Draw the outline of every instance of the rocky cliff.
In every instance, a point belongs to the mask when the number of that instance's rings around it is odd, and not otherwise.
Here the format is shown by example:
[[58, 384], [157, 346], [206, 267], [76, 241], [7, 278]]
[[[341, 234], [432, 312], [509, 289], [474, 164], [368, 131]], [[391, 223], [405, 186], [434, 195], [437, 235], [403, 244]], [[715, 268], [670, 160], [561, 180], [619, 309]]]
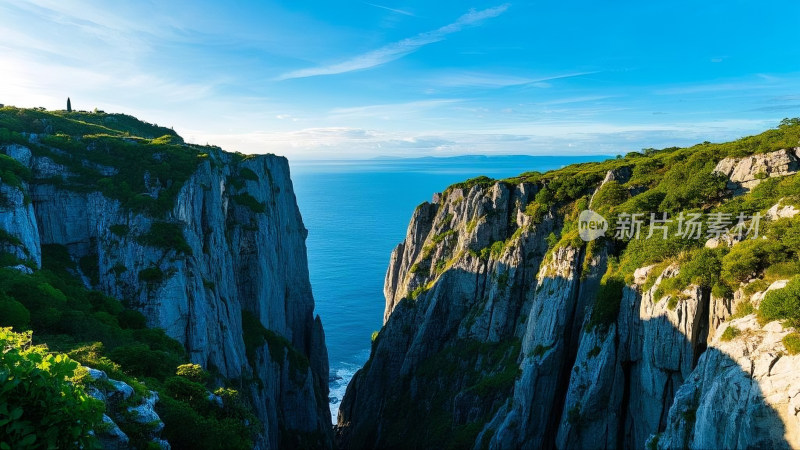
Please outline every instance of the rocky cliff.
[[[269, 155], [246, 157], [211, 147], [186, 146], [176, 136], [164, 136], [172, 143], [163, 150], [153, 141], [143, 139], [111, 140], [49, 135], [65, 125], [54, 118], [39, 123], [42, 133], [17, 133], [15, 142], [0, 146], [1, 151], [29, 173], [11, 183], [3, 173], [1, 226], [5, 233], [4, 250], [29, 263], [18, 267], [27, 271], [41, 266], [42, 248], [53, 244], [66, 247], [85, 285], [124, 301], [126, 305], [145, 314], [148, 327], [161, 328], [184, 346], [190, 358], [223, 379], [232, 381], [246, 394], [263, 426], [258, 446], [269, 448], [331, 445], [330, 416], [327, 405], [328, 379], [327, 355], [321, 322], [314, 314], [314, 302], [308, 276], [305, 242], [307, 233], [296, 204], [286, 158]], [[120, 145], [131, 159], [114, 159]], [[125, 198], [126, 192], [136, 189], [134, 182], [142, 185], [144, 189]], [[115, 116], [108, 116], [103, 126], [113, 127]], [[155, 167], [138, 172], [138, 164]]]
[[[373, 342], [370, 359], [348, 387], [338, 418], [338, 439], [344, 448], [530, 448], [800, 448], [799, 359], [784, 337], [792, 333], [791, 324], [767, 319], [758, 306], [772, 280], [798, 276], [795, 244], [763, 251], [764, 264], [740, 268], [752, 248], [768, 244], [765, 239], [704, 246], [705, 241], [671, 237], [658, 241], [613, 239], [615, 219], [606, 237], [588, 243], [578, 238], [578, 213], [590, 206], [611, 219], [611, 213], [687, 210], [734, 213], [733, 206], [765, 211], [777, 203], [797, 204], [794, 151], [782, 151], [721, 161], [727, 151], [734, 156], [742, 150], [703, 145], [689, 149], [670, 149], [645, 155], [635, 153], [621, 160], [571, 167], [547, 174], [534, 173], [507, 180], [474, 179], [452, 186], [415, 210], [405, 239], [392, 253], [385, 283], [386, 309], [384, 326]], [[756, 174], [766, 168], [773, 179], [746, 195], [739, 182], [767, 178]], [[796, 226], [792, 219], [775, 217], [761, 231]], [[764, 254], [774, 254], [783, 266], [771, 266]], [[787, 285], [784, 279], [770, 289]]]

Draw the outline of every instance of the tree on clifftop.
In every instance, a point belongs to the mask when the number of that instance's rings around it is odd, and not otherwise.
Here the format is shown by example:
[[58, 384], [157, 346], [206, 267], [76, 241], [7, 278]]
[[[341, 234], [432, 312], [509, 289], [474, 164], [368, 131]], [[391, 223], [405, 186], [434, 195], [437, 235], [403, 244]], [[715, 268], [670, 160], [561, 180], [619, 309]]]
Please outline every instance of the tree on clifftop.
[[68, 96], [67, 103], [67, 112], [72, 112], [71, 101], [69, 97]]

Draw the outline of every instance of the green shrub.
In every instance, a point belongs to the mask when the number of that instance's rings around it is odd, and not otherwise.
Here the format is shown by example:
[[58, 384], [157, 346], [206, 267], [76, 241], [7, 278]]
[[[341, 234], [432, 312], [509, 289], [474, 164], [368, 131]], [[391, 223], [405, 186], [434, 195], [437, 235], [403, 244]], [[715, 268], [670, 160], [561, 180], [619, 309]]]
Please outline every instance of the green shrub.
[[750, 301], [745, 301], [736, 305], [735, 311], [734, 311], [730, 319], [735, 319], [744, 317], [754, 313], [756, 309]]
[[30, 321], [30, 313], [24, 305], [16, 300], [8, 297], [1, 293], [0, 294], [0, 327], [11, 327], [18, 331], [29, 329]]
[[185, 238], [183, 232], [183, 228], [181, 224], [169, 222], [154, 222], [148, 232], [138, 237], [138, 241], [143, 244], [158, 248], [170, 249], [187, 255], [192, 255], [192, 250]]
[[735, 245], [726, 256], [722, 259], [722, 269], [721, 274], [724, 279], [730, 283], [735, 283], [744, 282], [757, 275], [761, 272], [773, 262], [777, 262], [774, 258], [781, 258], [785, 253], [784, 247], [781, 243], [770, 240], [758, 239], [753, 240], [746, 240]]
[[46, 347], [31, 345], [31, 333], [15, 333], [4, 327], [0, 332], [0, 348], [4, 349], [0, 355], [0, 435], [5, 448], [25, 449], [42, 448], [73, 448], [77, 446], [93, 449], [97, 440], [89, 433], [101, 422], [103, 404], [87, 395], [81, 387], [71, 382], [78, 364], [63, 354], [50, 354]]
[[176, 367], [180, 364], [180, 360], [176, 355], [163, 351], [159, 351], [151, 350], [147, 344], [137, 343], [118, 347], [110, 352], [110, 359], [126, 369], [131, 374], [135, 376], [151, 377], [163, 379], [175, 373]]
[[239, 170], [239, 176], [243, 179], [251, 181], [258, 181], [259, 179], [258, 175], [255, 172], [248, 168], [244, 167]]
[[741, 334], [741, 330], [733, 326], [729, 325], [725, 330], [720, 338], [723, 342], [727, 342], [732, 340]]
[[177, 376], [182, 377], [194, 382], [199, 383], [204, 383], [209, 377], [209, 373], [203, 369], [200, 365], [191, 363], [189, 364], [185, 364], [178, 366], [176, 373]]
[[113, 234], [120, 237], [124, 237], [128, 235], [130, 230], [129, 226], [124, 224], [115, 224], [117, 225], [112, 225], [109, 227], [109, 231]]
[[767, 293], [759, 308], [758, 315], [760, 320], [765, 323], [776, 320], [784, 320], [786, 325], [792, 327], [800, 327], [800, 276], [793, 278], [783, 289], [774, 290]]
[[603, 277], [593, 306], [590, 318], [587, 324], [587, 329], [592, 330], [598, 327], [603, 330], [616, 321], [619, 314], [620, 306], [625, 282], [619, 275], [615, 275], [610, 272]]
[[796, 332], [793, 332], [784, 337], [782, 341], [787, 350], [790, 355], [795, 355], [800, 354], [800, 333]]
[[139, 273], [138, 278], [141, 282], [157, 284], [162, 282], [165, 276], [163, 271], [159, 268], [154, 266], [141, 270]]
[[251, 195], [247, 193], [243, 193], [241, 194], [234, 195], [230, 197], [234, 202], [245, 207], [249, 208], [252, 212], [257, 213], [266, 213], [266, 207], [264, 203], [257, 200]]
[[606, 183], [597, 191], [592, 200], [592, 208], [597, 211], [609, 211], [613, 207], [624, 203], [630, 196], [628, 190], [622, 186], [616, 181], [613, 180]]
[[304, 374], [309, 366], [308, 358], [294, 347], [286, 338], [264, 327], [259, 320], [252, 312], [242, 310], [242, 317], [243, 335], [247, 356], [250, 361], [254, 362], [257, 349], [266, 343], [272, 360], [283, 366], [284, 361], [288, 361], [291, 368], [297, 373]]

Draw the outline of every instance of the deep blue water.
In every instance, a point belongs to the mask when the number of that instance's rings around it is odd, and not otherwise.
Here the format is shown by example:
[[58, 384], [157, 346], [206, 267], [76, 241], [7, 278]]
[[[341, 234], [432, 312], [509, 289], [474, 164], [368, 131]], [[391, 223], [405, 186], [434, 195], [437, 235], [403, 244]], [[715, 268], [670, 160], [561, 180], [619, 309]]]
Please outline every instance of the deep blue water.
[[331, 371], [331, 409], [335, 423], [339, 402], [352, 375], [368, 360], [371, 333], [381, 327], [384, 308], [383, 283], [391, 252], [404, 238], [414, 208], [451, 184], [480, 175], [503, 178], [534, 170], [543, 171], [559, 168], [577, 162], [606, 159], [608, 157], [514, 157], [472, 157], [353, 161], [295, 161], [290, 163], [294, 188], [305, 225], [309, 232], [307, 242], [310, 278], [316, 302], [316, 311], [321, 317], [325, 328]]

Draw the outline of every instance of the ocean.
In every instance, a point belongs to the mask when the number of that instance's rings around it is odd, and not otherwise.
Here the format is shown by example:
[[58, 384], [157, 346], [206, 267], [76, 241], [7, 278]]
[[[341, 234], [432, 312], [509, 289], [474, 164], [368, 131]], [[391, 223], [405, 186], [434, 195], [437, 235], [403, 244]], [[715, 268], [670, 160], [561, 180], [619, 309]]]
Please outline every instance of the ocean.
[[325, 330], [331, 371], [330, 406], [334, 423], [338, 413], [339, 403], [352, 376], [369, 358], [371, 332], [381, 329], [384, 306], [383, 283], [391, 252], [405, 237], [407, 227], [415, 207], [452, 184], [473, 177], [484, 175], [494, 178], [504, 178], [535, 170], [543, 172], [579, 162], [605, 160], [607, 156], [561, 157], [505, 156], [465, 156], [449, 158], [383, 159], [356, 161], [290, 161], [291, 173], [298, 204], [306, 227], [309, 231], [307, 242], [310, 278], [316, 303], [316, 313], [320, 315]]

